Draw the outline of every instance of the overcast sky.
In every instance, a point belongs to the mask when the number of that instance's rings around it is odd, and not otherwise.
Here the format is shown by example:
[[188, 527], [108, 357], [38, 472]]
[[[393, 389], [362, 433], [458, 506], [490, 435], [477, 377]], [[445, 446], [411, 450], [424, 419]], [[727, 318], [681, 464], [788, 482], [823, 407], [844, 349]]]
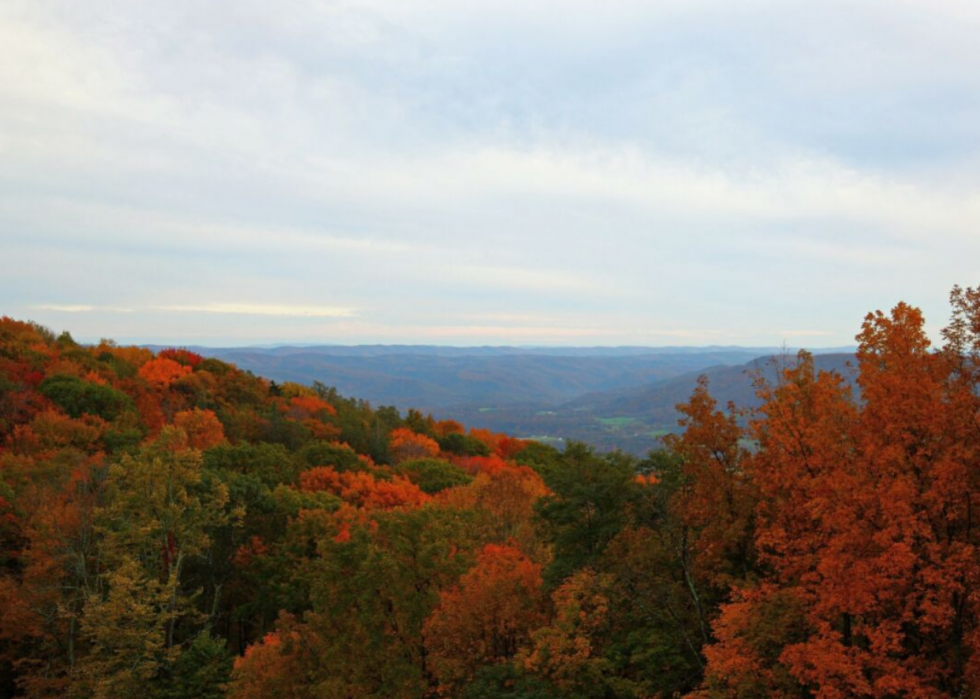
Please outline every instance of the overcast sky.
[[685, 345], [720, 344], [833, 346], [851, 344], [865, 312], [904, 300], [924, 308], [933, 331], [945, 324], [950, 286], [980, 284], [980, 4], [974, 0], [791, 1], [355, 0], [348, 2], [0, 0], [0, 313], [72, 331], [76, 338], [190, 344], [411, 342], [444, 344]]

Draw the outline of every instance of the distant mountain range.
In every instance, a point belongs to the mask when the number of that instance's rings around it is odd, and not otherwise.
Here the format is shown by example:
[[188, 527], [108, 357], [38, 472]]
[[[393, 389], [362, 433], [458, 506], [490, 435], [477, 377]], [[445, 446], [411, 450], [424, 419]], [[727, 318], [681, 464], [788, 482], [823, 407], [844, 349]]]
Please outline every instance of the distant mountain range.
[[[771, 379], [775, 374], [773, 362], [793, 361], [796, 351], [783, 348], [707, 347], [667, 347], [563, 348], [392, 346], [377, 345], [253, 348], [188, 348], [205, 355], [232, 362], [244, 369], [276, 381], [319, 382], [336, 387], [342, 394], [362, 397], [375, 406], [392, 405], [404, 410], [412, 406], [441, 418], [455, 418], [472, 427], [483, 427], [520, 436], [559, 442], [570, 439], [586, 441], [602, 449], [617, 448], [640, 454], [656, 447], [661, 436], [677, 428], [676, 404], [687, 400], [701, 374], [708, 376], [712, 393], [722, 405], [730, 401], [743, 408], [756, 405], [751, 376], [759, 372]], [[853, 348], [818, 350], [815, 359], [818, 369], [852, 376]]]

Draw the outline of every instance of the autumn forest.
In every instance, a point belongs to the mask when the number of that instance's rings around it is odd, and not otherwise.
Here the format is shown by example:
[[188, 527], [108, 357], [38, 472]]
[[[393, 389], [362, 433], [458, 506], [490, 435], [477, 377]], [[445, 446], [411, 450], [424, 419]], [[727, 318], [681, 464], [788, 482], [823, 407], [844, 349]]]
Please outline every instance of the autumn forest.
[[31, 322], [0, 320], [0, 696], [184, 699], [424, 699], [512, 699], [980, 697], [980, 288], [955, 288], [940, 345], [930, 344], [921, 312], [905, 303], [867, 316], [858, 336], [856, 389], [833, 372], [819, 372], [805, 351], [773, 380], [757, 378], [761, 408], [748, 412], [717, 404], [705, 379], [681, 407], [681, 429], [643, 459], [573, 443], [562, 449], [359, 401], [322, 384], [276, 383], [186, 350], [81, 343]]

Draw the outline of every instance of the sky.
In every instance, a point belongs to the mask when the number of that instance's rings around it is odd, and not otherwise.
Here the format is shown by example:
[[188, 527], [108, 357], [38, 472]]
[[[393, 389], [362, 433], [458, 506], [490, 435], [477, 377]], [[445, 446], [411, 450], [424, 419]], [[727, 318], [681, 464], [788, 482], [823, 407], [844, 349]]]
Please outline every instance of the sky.
[[972, 0], [785, 0], [767, 3], [748, 0], [355, 0], [344, 2], [0, 0], [0, 313], [71, 331], [76, 339], [209, 345], [407, 343], [474, 345], [852, 345], [865, 313], [906, 301], [923, 309], [934, 337], [947, 319], [950, 288], [980, 284], [980, 4]]

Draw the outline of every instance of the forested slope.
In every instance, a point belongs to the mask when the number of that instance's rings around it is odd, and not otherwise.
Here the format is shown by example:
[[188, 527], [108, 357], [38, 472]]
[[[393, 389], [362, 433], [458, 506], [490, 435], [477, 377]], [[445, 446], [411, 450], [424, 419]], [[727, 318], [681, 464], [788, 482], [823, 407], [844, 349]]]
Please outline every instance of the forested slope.
[[324, 386], [279, 385], [185, 350], [81, 345], [31, 324], [3, 318], [0, 327], [0, 694], [33, 697], [195, 697], [548, 699], [645, 697], [967, 697], [980, 693], [980, 501], [980, 291], [956, 289], [944, 347], [931, 348], [918, 310], [905, 305], [867, 317], [856, 360], [859, 400], [839, 374], [819, 371], [808, 354], [759, 385], [759, 408], [746, 417], [719, 409], [705, 380], [680, 407], [683, 429], [646, 460], [569, 444], [565, 451], [349, 399]]

